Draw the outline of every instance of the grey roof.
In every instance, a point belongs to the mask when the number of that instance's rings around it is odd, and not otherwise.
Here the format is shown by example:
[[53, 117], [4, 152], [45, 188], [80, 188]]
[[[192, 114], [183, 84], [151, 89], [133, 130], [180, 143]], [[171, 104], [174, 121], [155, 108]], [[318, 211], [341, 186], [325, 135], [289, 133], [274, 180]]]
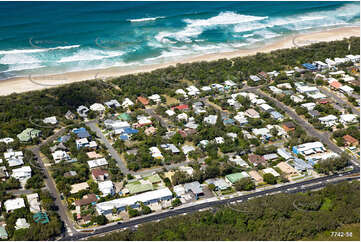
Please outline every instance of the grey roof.
[[276, 111], [273, 111], [270, 113], [273, 118], [276, 119], [282, 119], [283, 117], [284, 116], [280, 113]]
[[295, 169], [303, 171], [307, 169], [311, 169], [313, 167], [305, 161], [301, 159], [297, 158], [295, 158], [293, 164], [293, 165], [295, 168]]
[[280, 155], [282, 157], [287, 160], [292, 158], [292, 155], [288, 152], [287, 152], [285, 148], [278, 148], [277, 151], [278, 155]]
[[185, 191], [188, 192], [190, 191], [196, 195], [204, 193], [203, 192], [203, 191], [201, 187], [199, 182], [198, 181], [194, 181], [194, 182], [184, 184]]
[[268, 160], [270, 160], [277, 159], [278, 157], [279, 156], [275, 153], [270, 153], [272, 154], [267, 154], [262, 157], [267, 161]]

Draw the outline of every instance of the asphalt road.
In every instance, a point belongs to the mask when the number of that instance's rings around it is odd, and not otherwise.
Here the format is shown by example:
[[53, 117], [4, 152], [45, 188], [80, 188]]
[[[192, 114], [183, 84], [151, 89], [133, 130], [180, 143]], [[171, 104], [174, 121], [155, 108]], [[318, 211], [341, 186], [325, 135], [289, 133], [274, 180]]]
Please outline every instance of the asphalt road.
[[118, 153], [109, 142], [105, 136], [103, 134], [100, 129], [96, 124], [96, 121], [92, 122], [87, 122], [86, 124], [92, 131], [96, 133], [98, 137], [102, 140], [105, 146], [106, 146], [110, 153], [113, 159], [114, 158], [117, 162], [119, 167], [123, 174], [129, 174], [129, 173], [133, 174], [135, 172], [130, 171], [126, 166], [125, 164], [126, 164], [119, 155]]
[[[311, 136], [317, 137], [323, 144], [326, 144], [329, 149], [338, 154], [340, 154], [344, 151], [341, 149], [336, 145], [332, 142], [331, 142], [327, 133], [326, 132], [322, 133], [321, 133], [317, 130], [310, 124], [306, 121], [300, 117], [289, 107], [284, 104], [276, 99], [258, 90], [251, 90], [255, 93], [267, 99], [272, 101], [276, 106], [283, 110], [295, 121], [302, 127], [304, 128], [307, 133]], [[352, 159], [353, 164], [359, 166], [359, 161], [353, 158]]]
[[228, 199], [207, 202], [188, 207], [178, 209], [170, 210], [166, 212], [160, 213], [137, 219], [126, 222], [104, 227], [96, 230], [93, 232], [82, 232], [72, 236], [68, 236], [61, 239], [62, 240], [71, 240], [71, 241], [83, 239], [96, 235], [98, 235], [120, 229], [127, 228], [144, 223], [154, 221], [165, 218], [182, 214], [187, 213], [195, 212], [202, 209], [220, 206], [232, 202], [243, 201], [247, 199], [254, 198], [259, 196], [263, 196], [279, 192], [294, 193], [307, 191], [324, 187], [328, 184], [338, 183], [342, 181], [349, 180], [359, 179], [359, 176], [355, 177], [345, 177], [346, 176], [354, 174], [359, 173], [359, 169], [357, 166], [354, 170], [341, 174], [345, 179], [331, 180], [341, 176], [337, 175], [337, 174], [296, 183], [288, 184], [283, 186], [256, 192]]

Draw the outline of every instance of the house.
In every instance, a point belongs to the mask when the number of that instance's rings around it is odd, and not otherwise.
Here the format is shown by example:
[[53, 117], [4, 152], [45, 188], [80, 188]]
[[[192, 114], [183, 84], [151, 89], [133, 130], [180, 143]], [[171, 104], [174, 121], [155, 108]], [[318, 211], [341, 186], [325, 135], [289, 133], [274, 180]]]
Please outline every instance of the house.
[[265, 168], [267, 169], [263, 169], [262, 172], [265, 174], [271, 174], [276, 177], [278, 177], [281, 175], [272, 168]]
[[75, 171], [69, 171], [64, 173], [64, 177], [72, 177], [77, 175], [77, 172]]
[[253, 109], [249, 109], [245, 111], [245, 115], [251, 118], [259, 119], [260, 117], [259, 113], [255, 110]]
[[180, 95], [184, 95], [182, 96], [187, 97], [187, 93], [182, 89], [177, 89], [175, 92], [175, 94]]
[[57, 163], [58, 163], [62, 161], [66, 161], [71, 159], [70, 157], [65, 151], [61, 150], [56, 150], [56, 151], [52, 153], [52, 156], [56, 164]]
[[153, 101], [153, 102], [157, 103], [161, 102], [161, 98], [160, 95], [156, 94], [154, 94], [150, 96], [147, 98]]
[[99, 103], [95, 103], [90, 106], [90, 110], [97, 112], [100, 112], [101, 113], [105, 111], [105, 107], [101, 104]]
[[14, 139], [9, 137], [4, 138], [0, 139], [0, 142], [2, 142], [6, 144], [10, 144], [10, 143], [14, 142]]
[[325, 63], [321, 61], [316, 61], [312, 63], [313, 65], [317, 67], [318, 70], [323, 70], [328, 68], [328, 65]]
[[5, 159], [8, 163], [9, 167], [13, 167], [22, 165], [24, 164], [23, 159], [23, 152], [21, 151], [13, 151], [12, 149], [8, 149], [7, 152], [6, 152], [3, 154]]
[[227, 89], [231, 89], [237, 87], [237, 84], [231, 80], [226, 80], [224, 83], [225, 88]]
[[269, 86], [269, 89], [275, 94], [281, 94], [282, 92], [282, 90], [274, 86]]
[[181, 197], [186, 194], [184, 186], [181, 184], [175, 186], [174, 185], [173, 190], [176, 195], [176, 197], [180, 198]]
[[191, 192], [197, 197], [204, 194], [200, 184], [198, 181], [196, 181], [189, 183], [185, 183], [184, 185], [185, 191], [186, 193]]
[[222, 137], [215, 137], [215, 140], [216, 144], [223, 144], [224, 142], [224, 138]]
[[270, 134], [270, 130], [266, 128], [254, 128], [253, 130], [252, 128], [252, 132], [255, 136], [259, 136], [262, 138], [260, 139], [267, 140], [269, 139], [273, 136]]
[[225, 180], [228, 184], [232, 185], [238, 181], [244, 178], [250, 177], [247, 173], [243, 171], [244, 172], [234, 173], [230, 174], [225, 176]]
[[340, 87], [339, 90], [343, 93], [348, 95], [352, 95], [353, 91], [354, 91], [354, 89], [347, 85], [344, 85]]
[[127, 108], [134, 105], [134, 102], [129, 99], [130, 98], [125, 98], [123, 102], [122, 101], [122, 106], [123, 108]]
[[149, 136], [155, 134], [157, 130], [158, 129], [152, 126], [151, 126], [147, 128], [146, 128], [144, 132], [147, 136]]
[[98, 159], [87, 161], [88, 164], [90, 169], [96, 168], [99, 167], [104, 167], [108, 165], [108, 163], [106, 159], [105, 158], [102, 158]]
[[286, 160], [292, 159], [294, 157], [284, 148], [277, 148], [277, 154]]
[[220, 191], [226, 190], [231, 187], [224, 179], [220, 178], [213, 178], [205, 180], [205, 183], [209, 185], [212, 184], [215, 186], [215, 190]]
[[115, 194], [115, 189], [113, 184], [112, 181], [108, 180], [108, 181], [99, 182], [98, 185], [99, 190], [101, 191], [104, 196], [113, 195]]
[[261, 80], [262, 79], [255, 75], [250, 75], [249, 77], [252, 81], [257, 82]]
[[200, 92], [199, 89], [192, 85], [192, 86], [187, 87], [186, 90], [188, 91], [188, 95], [193, 96], [199, 95]]
[[[7, 178], [9, 176], [7, 170], [6, 172], [6, 168], [5, 166], [1, 166], [0, 169], [0, 179], [1, 181], [5, 181]], [[2, 163], [1, 161], [0, 163]]]
[[321, 142], [315, 141], [317, 142], [312, 142], [306, 143], [296, 146], [293, 147], [292, 150], [296, 155], [299, 154], [307, 156], [313, 154], [318, 153], [322, 153], [326, 151], [326, 150]]
[[157, 203], [160, 201], [166, 201], [171, 200], [173, 196], [171, 191], [167, 188], [162, 188], [164, 189], [160, 189], [153, 191], [151, 191], [132, 196], [116, 199], [96, 204], [96, 209], [99, 215], [100, 214], [105, 215], [110, 214], [114, 211], [112, 210], [115, 209], [118, 211], [124, 211], [129, 206], [133, 208], [140, 207], [139, 202], [143, 202], [146, 205]]
[[278, 121], [282, 121], [284, 118], [284, 116], [280, 113], [277, 111], [274, 111], [270, 112], [271, 117], [276, 120]]
[[26, 195], [27, 200], [30, 208], [30, 212], [35, 213], [39, 212], [41, 211], [40, 206], [39, 197], [38, 193], [34, 193]]
[[201, 140], [199, 143], [199, 145], [203, 147], [204, 148], [209, 144], [209, 140]]
[[89, 152], [85, 153], [87, 154], [88, 158], [92, 159], [96, 159], [104, 157], [103, 156], [99, 154], [94, 151]]
[[89, 186], [87, 182], [84, 182], [80, 183], [71, 185], [71, 189], [70, 193], [73, 194], [77, 193], [82, 190], [85, 190], [89, 188]]
[[74, 202], [76, 206], [85, 206], [96, 203], [97, 199], [98, 200], [95, 194], [86, 194], [88, 195], [84, 195], [82, 199], [78, 200], [77, 200]]
[[76, 128], [71, 131], [76, 134], [78, 138], [87, 138], [92, 136], [88, 133], [88, 131], [83, 127], [79, 128]]
[[113, 99], [109, 101], [104, 103], [108, 108], [117, 108], [121, 106], [119, 102], [117, 100]]
[[291, 95], [290, 98], [293, 102], [298, 103], [304, 102], [303, 101], [305, 97], [303, 95], [299, 94], [297, 95]]
[[358, 119], [356, 115], [352, 114], [342, 114], [344, 115], [340, 115], [340, 122], [343, 124], [350, 124], [358, 122]]
[[360, 55], [346, 55], [346, 59], [349, 61], [352, 61], [353, 63], [361, 61], [360, 60]]
[[292, 87], [290, 83], [282, 83], [275, 86], [279, 87], [277, 88], [288, 89], [292, 89]]
[[255, 166], [261, 165], [259, 164], [265, 165], [266, 163], [265, 159], [261, 156], [254, 154], [249, 154], [248, 157], [249, 162], [250, 162]]
[[156, 147], [150, 147], [149, 149], [151, 153], [153, 158], [158, 159], [164, 159], [164, 158], [160, 150]]
[[138, 99], [137, 100], [142, 104], [145, 106], [149, 104], [149, 100], [147, 98], [140, 96], [136, 98]]
[[132, 126], [126, 121], [118, 120], [114, 120], [106, 119], [108, 120], [104, 120], [104, 124], [107, 129], [117, 130], [122, 129], [129, 128]]
[[18, 139], [22, 142], [27, 142], [31, 140], [40, 136], [41, 132], [41, 131], [36, 129], [30, 128], [28, 128], [24, 130], [19, 134], [17, 135]]
[[237, 140], [238, 135], [236, 133], [230, 132], [226, 134], [226, 136], [231, 138], [233, 142], [236, 138]]
[[327, 127], [331, 127], [337, 124], [338, 118], [334, 115], [329, 115], [319, 118], [318, 119], [321, 123]]
[[333, 81], [329, 83], [331, 89], [338, 90], [342, 87], [342, 84], [336, 80], [337, 81]]
[[285, 162], [281, 162], [276, 165], [283, 173], [284, 173], [289, 176], [299, 175], [299, 174], [296, 169], [289, 165], [289, 164]]
[[64, 116], [67, 120], [74, 120], [76, 116], [69, 110], [68, 110]]
[[301, 172], [305, 171], [309, 169], [312, 169], [312, 166], [304, 161], [304, 160], [297, 158], [294, 159], [292, 164], [295, 169], [299, 172]]
[[315, 66], [309, 63], [306, 63], [302, 64], [302, 66], [311, 71], [316, 71], [318, 68]]
[[201, 90], [205, 92], [208, 92], [212, 90], [211, 87], [207, 86], [203, 86], [202, 88], [201, 86]]
[[183, 120], [187, 121], [188, 117], [189, 116], [185, 113], [180, 113], [182, 114], [178, 114], [177, 117], [178, 120]]
[[12, 170], [12, 174], [11, 176], [20, 181], [25, 181], [32, 177], [31, 176], [32, 171], [30, 166], [23, 166], [23, 167], [15, 169]]
[[317, 91], [311, 92], [307, 92], [306, 95], [310, 98], [317, 100], [318, 99], [323, 99], [327, 97], [327, 96], [323, 94], [318, 90]]
[[275, 153], [273, 153], [269, 154], [263, 155], [263, 158], [266, 162], [271, 161], [277, 159], [278, 159], [279, 156]]
[[25, 218], [18, 218], [16, 221], [15, 226], [15, 230], [24, 229], [28, 229], [30, 226], [29, 222], [28, 224]]
[[296, 126], [292, 121], [286, 121], [288, 122], [285, 122], [282, 124], [282, 128], [287, 132], [289, 132], [295, 130]]
[[263, 182], [263, 178], [257, 171], [253, 170], [252, 170], [248, 172], [249, 175], [253, 181], [258, 184]]
[[92, 177], [95, 181], [105, 181], [109, 176], [109, 172], [106, 170], [100, 168], [96, 168], [91, 171]]
[[274, 70], [275, 71], [269, 72], [267, 72], [267, 75], [273, 77], [277, 77], [280, 73]]
[[89, 142], [87, 138], [81, 138], [83, 139], [78, 139], [75, 141], [77, 149], [81, 149], [81, 148], [89, 146]]
[[305, 108], [309, 111], [313, 110], [315, 108], [316, 104], [313, 102], [309, 102], [311, 103], [307, 103], [301, 104], [301, 107]]
[[239, 155], [237, 155], [228, 159], [230, 160], [228, 161], [232, 162], [237, 165], [243, 167], [247, 168], [248, 167], [249, 167], [248, 163], [243, 160]]
[[48, 124], [52, 124], [53, 125], [57, 124], [57, 121], [56, 116], [50, 116], [52, 117], [48, 117], [44, 119], [43, 118], [43, 123]]
[[208, 124], [215, 125], [217, 121], [217, 115], [210, 115], [204, 118], [204, 122]]
[[183, 104], [176, 106], [172, 108], [173, 110], [176, 109], [180, 111], [187, 110], [189, 109], [189, 106], [186, 104]]
[[263, 104], [261, 104], [260, 107], [262, 110], [266, 112], [270, 112], [274, 110], [274, 108], [273, 108], [269, 105], [265, 103]]
[[320, 113], [316, 110], [312, 110], [308, 111], [308, 115], [309, 113], [312, 118], [316, 118], [320, 116]]
[[344, 140], [346, 145], [349, 146], [357, 146], [359, 145], [359, 141], [353, 137], [349, 135], [345, 135], [343, 136], [343, 140]]
[[243, 112], [238, 112], [236, 116], [233, 117], [241, 126], [247, 124], [248, 122], [247, 118], [245, 117], [245, 113]]
[[183, 153], [186, 155], [191, 152], [196, 150], [195, 149], [193, 146], [187, 145], [183, 145], [182, 148]]
[[224, 90], [224, 86], [220, 84], [216, 83], [215, 84], [211, 84], [211, 88], [216, 90], [220, 92], [223, 92]]
[[13, 199], [10, 199], [4, 202], [4, 205], [7, 213], [8, 213], [17, 209], [25, 207], [25, 202], [23, 198], [17, 198]]
[[169, 109], [170, 110], [166, 110], [165, 112], [168, 116], [172, 116], [176, 114], [173, 110]]
[[169, 150], [174, 154], [176, 154], [180, 152], [180, 150], [173, 144], [162, 144], [161, 147], [162, 148], [165, 150]]
[[85, 106], [82, 105], [77, 108], [77, 113], [78, 113], [80, 117], [86, 118], [89, 111], [89, 109]]

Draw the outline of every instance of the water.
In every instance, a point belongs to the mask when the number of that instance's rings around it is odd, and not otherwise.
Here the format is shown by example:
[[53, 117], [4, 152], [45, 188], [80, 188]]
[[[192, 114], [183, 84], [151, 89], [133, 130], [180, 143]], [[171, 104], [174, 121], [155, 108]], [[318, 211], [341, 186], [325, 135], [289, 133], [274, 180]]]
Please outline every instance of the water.
[[116, 66], [131, 67], [167, 62], [192, 55], [198, 55], [249, 48], [256, 44], [274, 40], [285, 35], [313, 31], [323, 28], [329, 28], [359, 24], [360, 18], [359, 2], [30, 2], [2, 2], [0, 6], [0, 79], [33, 74], [51, 74]]

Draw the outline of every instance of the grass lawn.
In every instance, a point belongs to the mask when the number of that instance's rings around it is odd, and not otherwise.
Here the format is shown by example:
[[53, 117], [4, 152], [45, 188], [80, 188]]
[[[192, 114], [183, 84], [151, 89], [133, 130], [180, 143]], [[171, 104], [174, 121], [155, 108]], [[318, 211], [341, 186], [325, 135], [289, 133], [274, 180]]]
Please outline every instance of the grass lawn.
[[332, 203], [332, 201], [328, 198], [326, 198], [321, 207], [320, 210], [326, 210], [326, 211], [330, 210]]
[[[349, 225], [344, 225], [332, 231], [326, 231], [319, 233], [315, 236], [311, 238], [305, 238], [301, 240], [324, 241], [360, 241], [360, 224], [347, 224]], [[343, 237], [339, 236], [332, 236], [332, 232], [343, 232]]]
[[169, 95], [163, 95], [166, 99], [166, 105], [171, 105], [178, 104], [179, 102], [176, 98], [168, 96]]

